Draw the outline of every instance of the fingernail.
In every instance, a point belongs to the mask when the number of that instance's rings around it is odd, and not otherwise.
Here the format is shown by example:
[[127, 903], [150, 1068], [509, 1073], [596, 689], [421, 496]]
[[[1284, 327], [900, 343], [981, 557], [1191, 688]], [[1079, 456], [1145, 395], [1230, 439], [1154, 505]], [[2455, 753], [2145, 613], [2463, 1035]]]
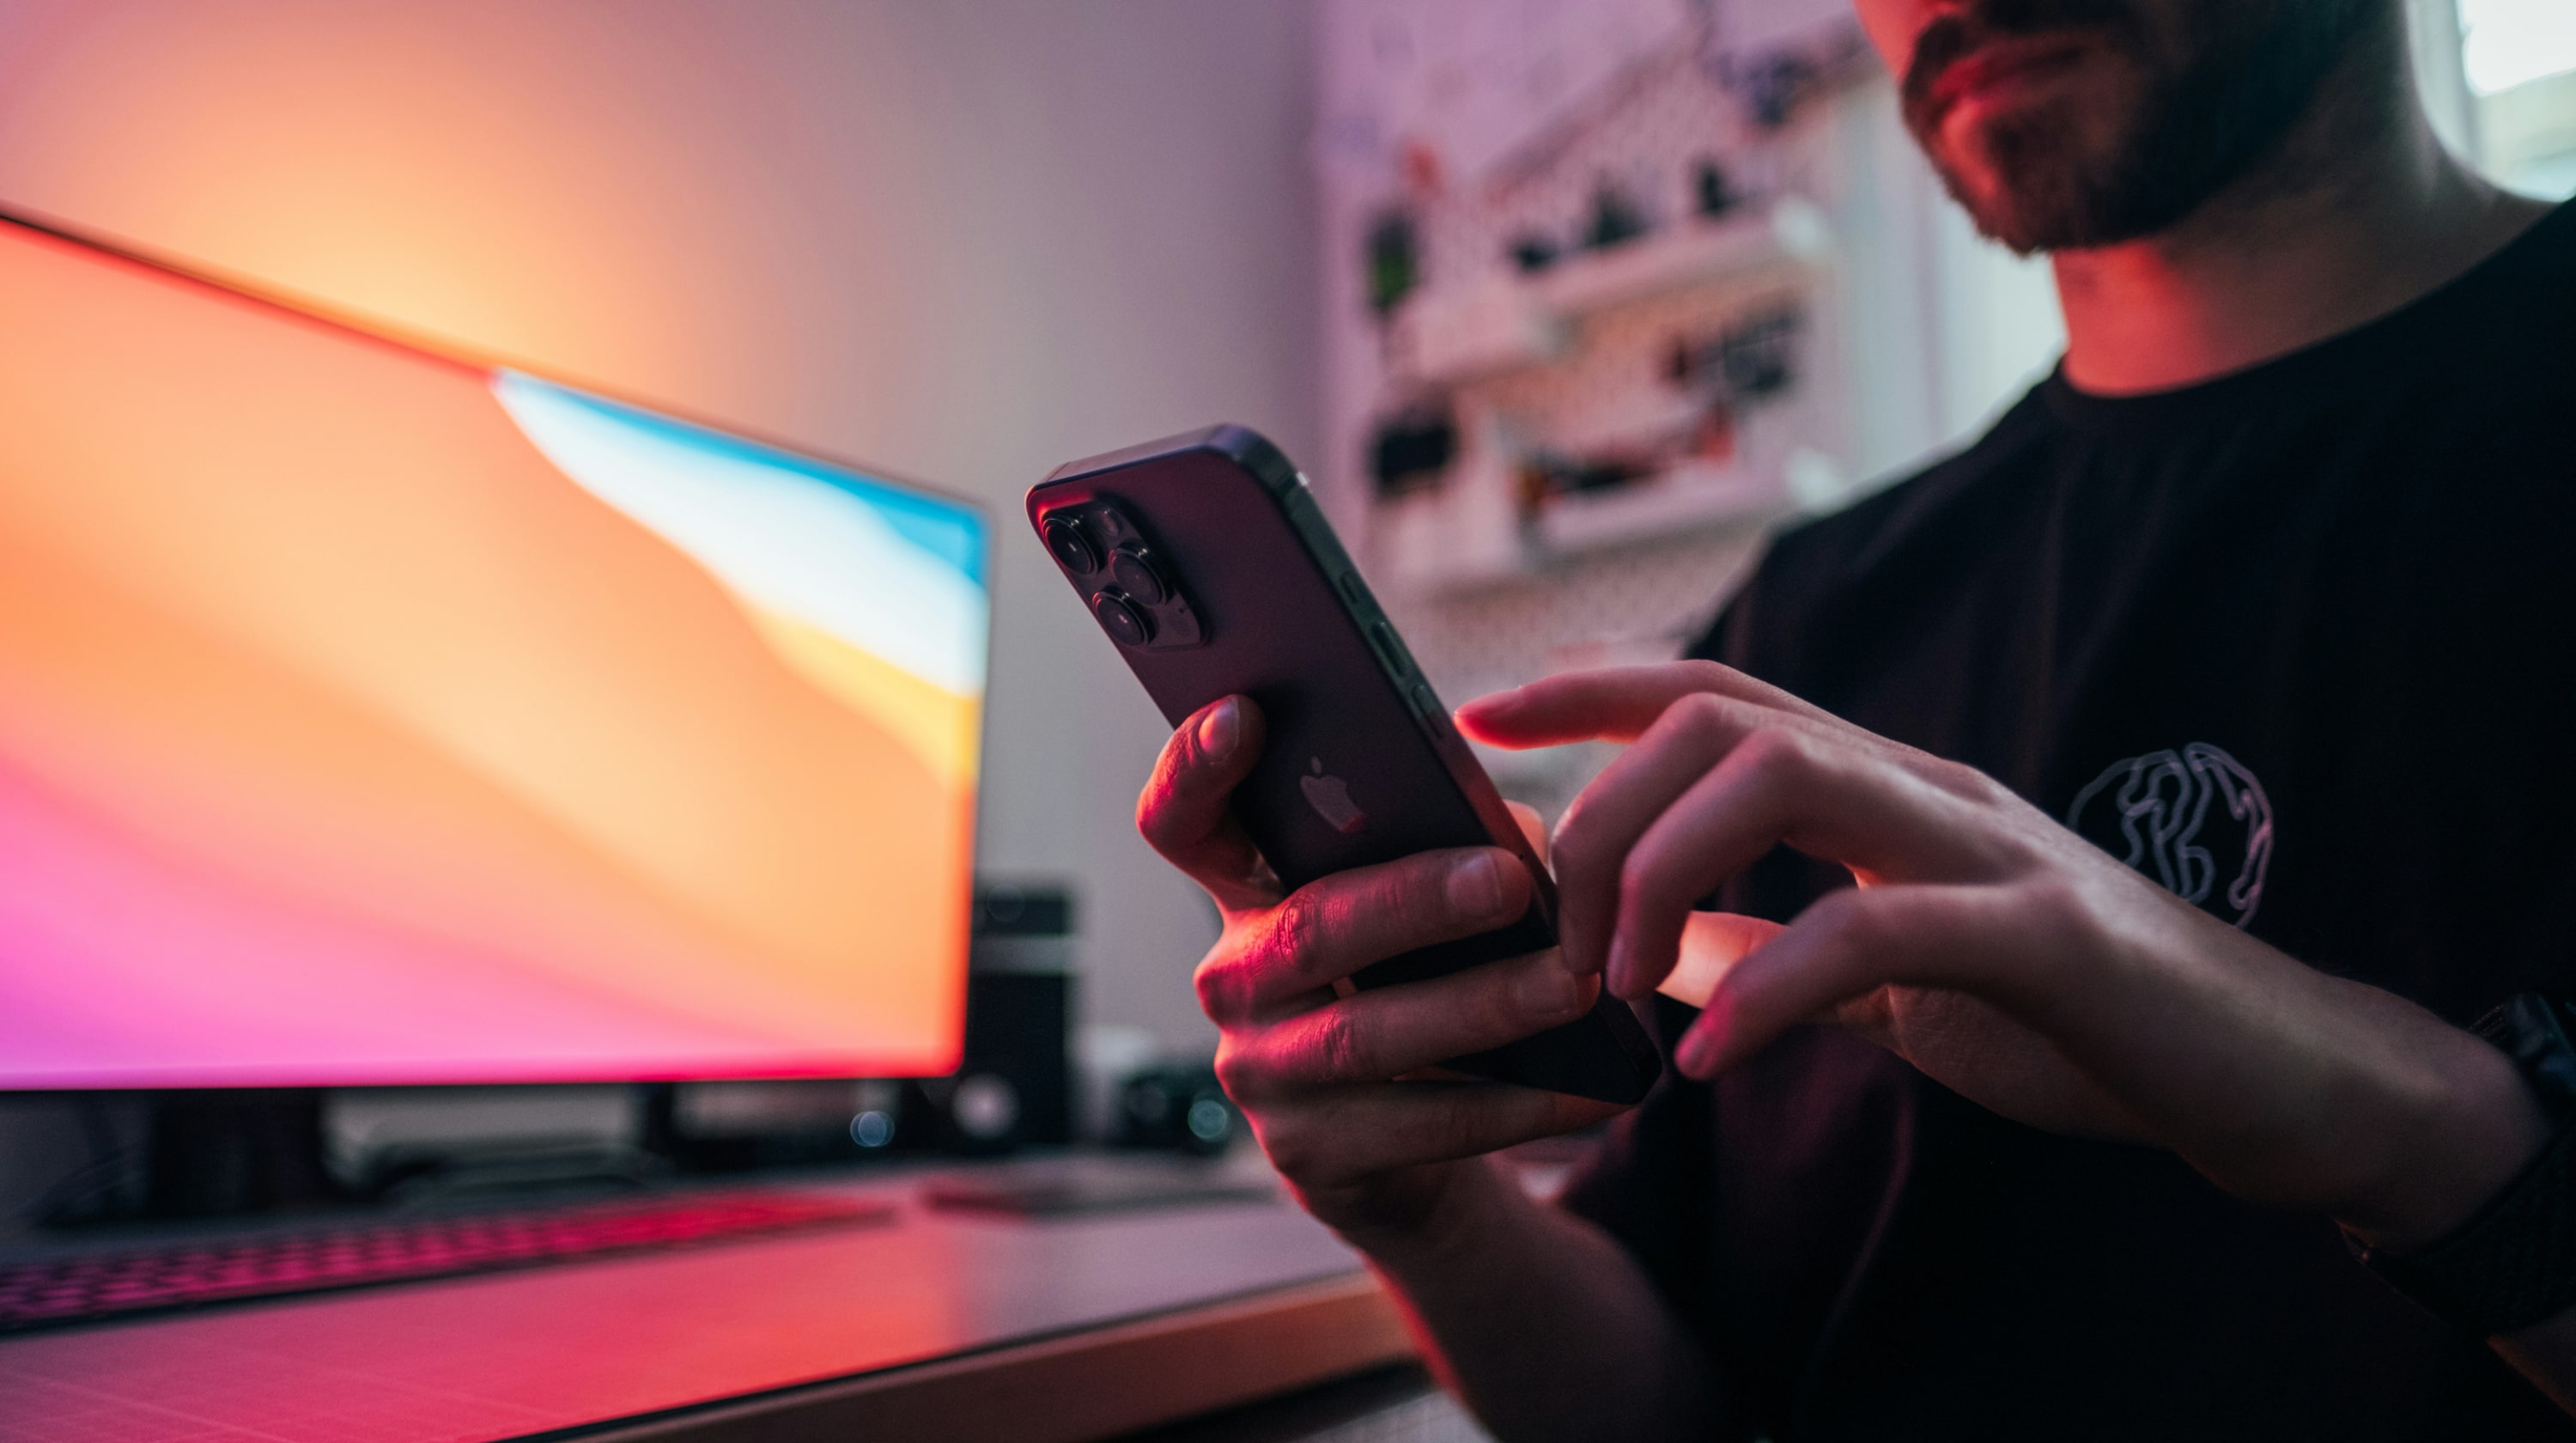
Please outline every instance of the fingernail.
[[1685, 1034], [1676, 1048], [1674, 1062], [1679, 1070], [1695, 1078], [1706, 1078], [1713, 1070], [1721, 1046], [1712, 1029], [1702, 1024], [1694, 1024]]
[[1446, 896], [1453, 913], [1461, 917], [1482, 918], [1500, 911], [1503, 905], [1503, 883], [1496, 856], [1488, 851], [1478, 851], [1454, 862], [1446, 881]]
[[1514, 986], [1515, 1001], [1524, 1013], [1538, 1017], [1562, 1016], [1572, 1011], [1578, 999], [1578, 985], [1575, 978], [1560, 966], [1541, 965], [1528, 968]]
[[1237, 703], [1230, 697], [1219, 703], [1202, 717], [1197, 730], [1197, 742], [1203, 758], [1211, 762], [1220, 762], [1226, 759], [1236, 744], [1240, 733]]

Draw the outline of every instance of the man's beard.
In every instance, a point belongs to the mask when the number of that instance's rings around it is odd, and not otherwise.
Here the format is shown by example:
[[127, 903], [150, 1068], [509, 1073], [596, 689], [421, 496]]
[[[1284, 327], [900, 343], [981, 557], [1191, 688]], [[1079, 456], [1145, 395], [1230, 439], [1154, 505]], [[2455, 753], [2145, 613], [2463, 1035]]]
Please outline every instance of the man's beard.
[[[1919, 35], [1902, 88], [1905, 122], [1979, 229], [2018, 252], [2096, 247], [2151, 235], [2170, 227], [2255, 167], [2317, 101], [2323, 82], [2363, 35], [2381, 27], [2393, 6], [2372, 0], [2188, 0], [2180, 38], [2190, 53], [2161, 56], [2128, 0], [1976, 0], [1964, 12], [1938, 17]], [[2078, 29], [2092, 30], [2133, 65], [2145, 81], [2134, 108], [2106, 147], [2088, 153], [2082, 128], [2047, 103], [1997, 117], [1986, 126], [1982, 151], [1992, 184], [1981, 192], [1965, 174], [1972, 161], [1944, 150], [1932, 93], [1944, 69], [1989, 40]]]

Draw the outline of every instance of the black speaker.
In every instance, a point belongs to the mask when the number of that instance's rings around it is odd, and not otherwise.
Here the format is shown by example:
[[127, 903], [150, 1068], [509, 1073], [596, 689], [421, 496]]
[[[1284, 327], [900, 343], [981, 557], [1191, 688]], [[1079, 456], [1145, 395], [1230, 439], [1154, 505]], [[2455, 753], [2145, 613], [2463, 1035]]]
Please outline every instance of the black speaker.
[[994, 972], [969, 975], [963, 1063], [954, 1077], [923, 1080], [913, 1086], [937, 1124], [937, 1145], [951, 1151], [976, 1154], [1003, 1153], [1024, 1145], [1061, 1145], [1072, 1140], [1071, 1080], [1066, 1039], [1071, 980], [1061, 972]]
[[1210, 1063], [1172, 1063], [1145, 1069], [1127, 1078], [1120, 1088], [1114, 1141], [1123, 1146], [1171, 1150], [1204, 1157], [1218, 1157], [1249, 1130], [1246, 1120], [1225, 1095]]

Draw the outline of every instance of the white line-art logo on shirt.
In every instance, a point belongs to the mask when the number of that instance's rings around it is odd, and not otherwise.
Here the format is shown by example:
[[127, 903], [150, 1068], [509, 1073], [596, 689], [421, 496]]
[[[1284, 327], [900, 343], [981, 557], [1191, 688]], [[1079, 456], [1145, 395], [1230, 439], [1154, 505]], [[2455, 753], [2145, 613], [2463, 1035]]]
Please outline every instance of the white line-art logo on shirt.
[[[2274, 812], [2261, 783], [2251, 771], [2218, 746], [2194, 742], [2178, 752], [2163, 750], [2115, 763], [2077, 794], [2067, 813], [2067, 826], [2185, 899], [2245, 928], [2260, 904], [2274, 839]], [[2213, 816], [2212, 801], [2224, 802], [2224, 822]], [[2231, 873], [2223, 893], [2214, 898], [2223, 873]]]

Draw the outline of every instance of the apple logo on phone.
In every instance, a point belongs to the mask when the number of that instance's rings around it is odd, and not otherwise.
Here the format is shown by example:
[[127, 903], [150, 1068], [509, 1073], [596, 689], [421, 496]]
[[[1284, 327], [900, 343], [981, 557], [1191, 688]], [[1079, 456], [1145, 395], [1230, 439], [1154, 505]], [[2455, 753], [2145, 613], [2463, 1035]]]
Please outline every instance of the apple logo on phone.
[[1336, 831], [1348, 835], [1365, 831], [1368, 826], [1367, 816], [1350, 798], [1347, 783], [1339, 777], [1325, 774], [1319, 757], [1310, 759], [1312, 773], [1300, 779], [1302, 791], [1315, 812]]

